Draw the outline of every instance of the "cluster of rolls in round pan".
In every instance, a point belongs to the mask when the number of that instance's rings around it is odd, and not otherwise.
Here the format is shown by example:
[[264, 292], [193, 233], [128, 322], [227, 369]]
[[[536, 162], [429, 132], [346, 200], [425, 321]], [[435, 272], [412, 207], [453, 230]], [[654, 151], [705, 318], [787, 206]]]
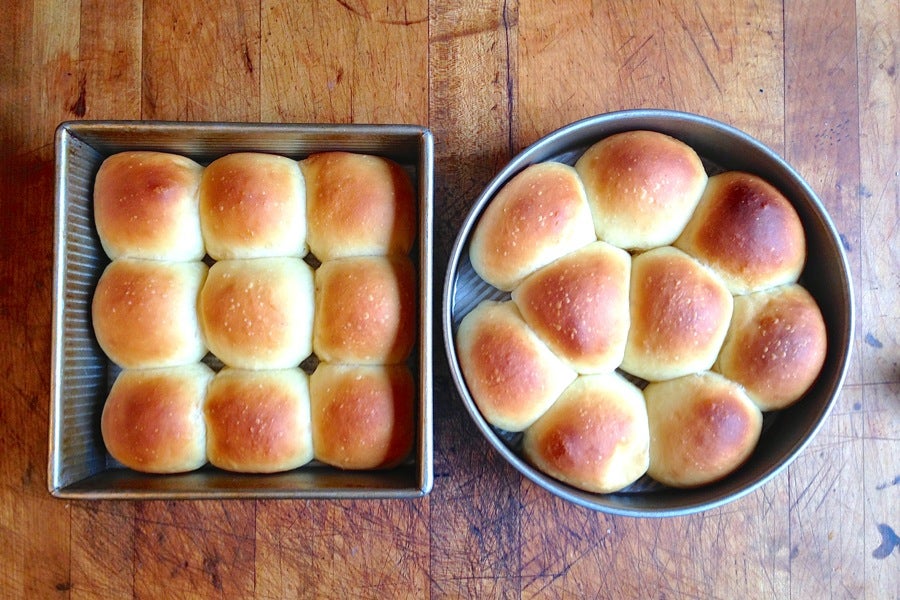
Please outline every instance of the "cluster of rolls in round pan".
[[102, 437], [111, 456], [127, 467], [150, 473], [187, 472], [207, 464], [235, 472], [283, 472], [314, 460], [343, 469], [387, 468], [401, 463], [411, 451], [414, 435], [415, 380], [406, 362], [416, 341], [416, 272], [409, 255], [417, 233], [415, 194], [410, 178], [400, 165], [383, 157], [345, 152], [320, 152], [298, 161], [275, 154], [240, 152], [225, 155], [204, 166], [184, 156], [169, 153], [136, 151], [112, 155], [103, 162], [94, 181], [94, 215], [99, 238], [111, 261], [98, 281], [92, 304], [93, 328], [102, 351], [122, 369], [111, 387], [101, 417]]
[[805, 231], [793, 206], [777, 189], [756, 175], [731, 170], [709, 176], [696, 152], [683, 142], [655, 131], [630, 131], [609, 136], [586, 149], [573, 166], [556, 162], [533, 163], [508, 181], [485, 208], [470, 238], [469, 257], [475, 272], [490, 285], [510, 293], [509, 300], [484, 300], [462, 319], [456, 335], [457, 354], [468, 390], [487, 423], [506, 432], [522, 432], [522, 455], [539, 470], [573, 486], [599, 494], [622, 490], [645, 475], [672, 487], [693, 487], [721, 479], [747, 460], [761, 436], [763, 412], [784, 408], [801, 398], [819, 374], [825, 358], [826, 332], [819, 306], [798, 281], [806, 259]]

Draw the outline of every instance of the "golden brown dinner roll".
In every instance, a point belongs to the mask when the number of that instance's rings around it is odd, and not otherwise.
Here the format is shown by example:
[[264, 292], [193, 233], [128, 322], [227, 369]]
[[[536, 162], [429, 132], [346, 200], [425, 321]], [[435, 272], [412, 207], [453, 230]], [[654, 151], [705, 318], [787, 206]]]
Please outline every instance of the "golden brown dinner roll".
[[715, 373], [703, 372], [664, 382], [651, 383], [644, 389], [650, 432], [650, 463], [648, 474], [659, 482], [676, 487], [691, 487], [705, 484], [720, 479], [738, 468], [751, 454], [759, 439], [762, 425], [762, 414], [739, 385]]
[[810, 387], [824, 365], [827, 342], [826, 329], [820, 309], [811, 295], [801, 285], [793, 284], [735, 298], [733, 317], [715, 368], [718, 372], [744, 386], [750, 398], [764, 411], [783, 408], [798, 400]]
[[462, 319], [456, 337], [457, 352], [464, 379], [475, 403], [487, 422], [496, 427], [509, 431], [522, 431], [534, 422], [557, 398], [562, 391], [574, 380], [576, 373], [550, 350], [525, 323], [514, 303], [484, 301]]
[[111, 262], [105, 269], [98, 282], [92, 302], [93, 327], [99, 345], [112, 361], [125, 368], [148, 368], [181, 365], [200, 361], [207, 352], [200, 330], [196, 309], [198, 295], [209, 270], [203, 262], [168, 262], [121, 258]]
[[307, 253], [306, 236], [306, 191], [302, 173], [297, 162], [283, 156], [261, 153], [240, 152], [223, 156], [210, 163], [204, 172], [200, 187], [200, 215], [203, 234], [209, 255], [216, 260], [287, 256], [302, 257]]
[[414, 380], [406, 365], [337, 365], [320, 363], [310, 378], [313, 439], [316, 458], [324, 463], [344, 469], [378, 469], [396, 466], [410, 454], [414, 438], [414, 409], [415, 387]]
[[417, 232], [415, 193], [409, 176], [400, 165], [391, 160], [376, 156], [344, 152], [325, 152], [311, 155], [300, 163], [306, 180], [307, 190], [308, 239], [310, 250], [320, 261], [347, 256], [407, 254], [412, 247]]
[[629, 285], [631, 262], [629, 253], [603, 242], [596, 242], [571, 253], [540, 269], [525, 279], [512, 293], [512, 297], [526, 322], [551, 349], [579, 373], [595, 373], [613, 371], [622, 361], [630, 321], [629, 306]]
[[310, 420], [309, 384], [307, 375], [299, 368], [279, 369], [255, 371], [226, 368], [218, 373], [210, 384], [204, 412], [207, 425], [207, 454], [210, 463], [217, 467], [235, 472], [264, 473], [280, 472], [300, 467], [313, 459], [313, 453]]
[[313, 270], [300, 258], [261, 258], [257, 259], [219, 261], [213, 265], [199, 298], [199, 313], [202, 329], [210, 351], [228, 366], [250, 369], [276, 369], [297, 366], [312, 353], [312, 331], [314, 316], [314, 291]]
[[558, 162], [545, 162], [529, 166], [505, 183], [485, 209], [472, 233], [469, 255], [473, 268], [484, 281], [502, 290], [510, 291], [527, 275], [567, 253], [596, 240], [582, 183], [572, 167]]
[[710, 178], [704, 194], [692, 218], [674, 245], [713, 268], [723, 279], [732, 293], [743, 294], [787, 283], [796, 282], [804, 266], [806, 255], [805, 233], [799, 217], [792, 205], [777, 189], [757, 176], [740, 172], [725, 172]]
[[575, 168], [583, 180], [597, 235], [601, 239], [624, 249], [644, 249], [671, 244], [678, 236], [690, 218], [702, 194], [707, 181], [707, 175], [699, 157], [691, 147], [672, 137], [654, 131], [630, 131], [613, 135], [593, 144], [577, 161]]
[[206, 428], [203, 416], [203, 407], [209, 382], [213, 376], [213, 371], [201, 362], [189, 365], [154, 369], [123, 370], [116, 379], [108, 395], [101, 417], [101, 435], [108, 451], [113, 458], [129, 468], [148, 473], [174, 473], [191, 471], [206, 464]]
[[580, 489], [598, 493], [609, 493], [623, 489], [645, 474], [649, 461], [649, 434], [646, 409], [641, 391], [615, 372], [596, 375], [580, 376], [566, 389], [555, 403], [532, 425], [524, 432], [523, 453], [528, 460], [543, 472]]
[[672, 247], [661, 247], [636, 256], [632, 261], [630, 296], [631, 323], [621, 368], [631, 374], [650, 381], [670, 379], [710, 368], [715, 361], [728, 328], [733, 308], [733, 298], [719, 277], [686, 254]]
[[313, 342], [313, 351], [321, 361], [362, 364], [389, 364], [401, 362], [409, 356], [416, 336], [416, 323], [415, 304], [416, 298], [415, 271], [411, 261], [405, 256], [387, 257], [357, 257], [329, 260], [322, 263], [315, 273], [316, 297], [316, 309]]
[[190, 261], [203, 259], [205, 252], [200, 226], [198, 203], [198, 187], [204, 167], [186, 157], [168, 153], [144, 151], [130, 151], [112, 155], [103, 161], [96, 175], [93, 198], [95, 223], [103, 249], [110, 258], [128, 257], [159, 260]]

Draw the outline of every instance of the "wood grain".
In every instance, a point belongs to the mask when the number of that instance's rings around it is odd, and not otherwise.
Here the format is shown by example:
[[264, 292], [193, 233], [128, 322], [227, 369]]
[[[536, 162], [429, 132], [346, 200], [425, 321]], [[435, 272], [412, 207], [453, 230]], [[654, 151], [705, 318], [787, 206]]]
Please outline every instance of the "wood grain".
[[[625, 2], [390, 0], [223, 0], [125, 0], [112, 9], [99, 0], [14, 2], [0, 24], [0, 215], [0, 436], [5, 442], [0, 477], [0, 596], [28, 598], [197, 598], [660, 597], [899, 598], [900, 464], [896, 450], [900, 419], [900, 356], [897, 335], [900, 312], [900, 251], [894, 241], [900, 220], [900, 88], [896, 71], [900, 13], [897, 3], [868, 0]], [[674, 519], [630, 519], [593, 512], [558, 499], [520, 476], [484, 440], [453, 391], [439, 330], [434, 335], [435, 486], [429, 497], [405, 501], [302, 501], [68, 502], [52, 499], [46, 489], [53, 241], [54, 129], [67, 119], [152, 119], [299, 122], [406, 122], [428, 125], [435, 138], [435, 324], [439, 327], [441, 285], [455, 234], [480, 191], [513, 154], [548, 132], [584, 116], [630, 107], [662, 107], [701, 113], [735, 125], [781, 152], [816, 189], [845, 241], [857, 302], [857, 330], [848, 382], [818, 435], [786, 471], [756, 491], [721, 508]]]

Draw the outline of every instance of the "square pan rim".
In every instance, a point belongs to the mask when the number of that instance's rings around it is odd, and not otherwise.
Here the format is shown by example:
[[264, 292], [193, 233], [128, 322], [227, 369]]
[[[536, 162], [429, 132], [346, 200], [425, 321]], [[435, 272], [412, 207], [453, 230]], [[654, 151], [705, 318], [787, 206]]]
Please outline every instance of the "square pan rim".
[[[433, 134], [428, 127], [414, 124], [349, 123], [345, 124], [313, 123], [252, 123], [221, 121], [122, 120], [68, 120], [60, 123], [55, 130], [53, 274], [52, 279], [50, 403], [48, 437], [47, 488], [51, 496], [62, 499], [158, 499], [162, 500], [212, 498], [217, 499], [280, 498], [381, 499], [423, 497], [433, 489], [433, 299], [433, 212], [434, 150]], [[61, 420], [63, 411], [62, 380], [65, 361], [64, 352], [63, 325], [67, 303], [64, 296], [64, 285], [67, 261], [63, 251], [66, 234], [68, 150], [73, 138], [90, 145], [82, 138], [124, 131], [137, 135], [160, 131], [226, 134], [262, 134], [276, 132], [287, 135], [341, 135], [360, 137], [376, 135], [403, 140], [410, 144], [409, 156], [414, 156], [417, 173], [418, 212], [419, 312], [418, 401], [417, 442], [415, 448], [415, 487], [381, 489], [357, 487], [337, 487], [291, 492], [262, 492], [239, 490], [200, 490], [196, 492], [146, 493], [126, 489], [101, 492], [73, 488], [82, 480], [63, 485], [59, 482], [62, 459]]]

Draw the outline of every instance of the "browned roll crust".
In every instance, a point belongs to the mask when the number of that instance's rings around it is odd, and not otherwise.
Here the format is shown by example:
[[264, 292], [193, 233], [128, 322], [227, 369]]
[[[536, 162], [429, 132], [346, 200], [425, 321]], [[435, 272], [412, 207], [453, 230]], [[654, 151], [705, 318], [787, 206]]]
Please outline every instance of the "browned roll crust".
[[764, 411], [781, 409], [795, 402], [806, 393], [819, 374], [824, 363], [827, 346], [827, 336], [823, 318], [817, 303], [802, 286], [794, 284], [735, 298], [733, 319], [714, 370], [744, 386], [750, 398]]
[[583, 185], [572, 167], [561, 163], [547, 162], [529, 166], [507, 182], [486, 207], [476, 226], [471, 239], [469, 255], [473, 268], [482, 279], [501, 290], [510, 291], [527, 275], [567, 253], [596, 240]]
[[625, 249], [644, 249], [671, 244], [678, 236], [690, 218], [706, 185], [707, 175], [700, 159], [692, 148], [680, 141], [664, 134], [650, 131], [629, 131], [608, 137], [591, 146], [577, 161], [575, 168], [583, 181], [593, 217], [594, 225], [598, 238]]
[[523, 453], [532, 464], [549, 475], [583, 490], [599, 493], [610, 493], [623, 489], [641, 477], [647, 470], [649, 462], [649, 434], [646, 409], [641, 391], [618, 374], [608, 373], [579, 377], [566, 389], [555, 403], [532, 425], [524, 432]]
[[595, 242], [563, 257], [528, 276], [511, 294], [524, 319], [550, 349], [580, 373], [595, 373], [613, 371], [622, 361], [630, 322], [629, 303], [629, 285], [631, 261], [628, 253], [603, 242]]
[[303, 175], [297, 162], [283, 156], [260, 153], [241, 152], [223, 156], [210, 163], [204, 172], [200, 188], [200, 215], [203, 234], [209, 255], [216, 260], [282, 256], [302, 257], [307, 253], [306, 236], [306, 193]]
[[417, 232], [415, 193], [410, 178], [399, 164], [383, 157], [343, 152], [327, 152], [310, 155], [300, 163], [305, 177], [307, 189], [308, 239], [311, 252], [321, 261], [347, 256], [405, 254], [411, 250]]
[[128, 257], [159, 260], [190, 261], [203, 259], [205, 252], [201, 231], [198, 204], [198, 189], [203, 167], [186, 157], [162, 152], [132, 151], [111, 155], [101, 164], [95, 179], [93, 200], [95, 222], [102, 246], [110, 258]]
[[261, 258], [260, 259], [219, 261], [212, 266], [199, 298], [199, 315], [204, 335], [210, 350], [225, 364], [233, 367], [251, 369], [279, 369], [297, 366], [312, 353], [312, 332], [314, 316], [314, 293], [313, 270], [300, 258]]
[[713, 268], [723, 279], [733, 294], [744, 294], [783, 284], [796, 282], [804, 266], [806, 255], [805, 233], [799, 217], [790, 202], [774, 187], [757, 176], [740, 172], [726, 172], [710, 178], [705, 192], [690, 222], [674, 245]]
[[416, 300], [415, 271], [411, 261], [405, 256], [388, 257], [356, 257], [324, 261], [315, 273], [316, 303], [313, 350], [319, 359], [328, 362], [363, 364], [392, 364], [402, 362], [409, 356], [416, 337]]
[[200, 361], [207, 352], [201, 333], [196, 312], [198, 294], [207, 276], [208, 269], [203, 262], [167, 262], [119, 258], [108, 265], [97, 284], [92, 303], [93, 328], [100, 347], [112, 361], [125, 368], [148, 368], [180, 365]]
[[302, 466], [313, 459], [308, 379], [305, 373], [298, 368], [256, 371], [225, 368], [217, 374], [210, 384], [204, 412], [208, 430], [207, 453], [210, 464], [229, 471], [255, 473], [269, 473], [285, 471]]
[[739, 385], [717, 374], [706, 372], [664, 382], [652, 383], [644, 389], [650, 432], [650, 463], [648, 474], [659, 482], [675, 487], [694, 487], [715, 481], [734, 471], [749, 457], [759, 440], [763, 415]]
[[123, 370], [116, 379], [108, 395], [101, 417], [101, 434], [107, 449], [112, 457], [127, 467], [146, 473], [177, 473], [198, 469], [206, 463], [206, 428], [202, 413], [208, 385], [214, 372], [201, 362], [185, 366], [140, 370]]
[[632, 263], [630, 302], [631, 323], [621, 368], [631, 374], [650, 381], [670, 379], [710, 368], [715, 361], [727, 331], [733, 310], [733, 298], [721, 280], [711, 271], [684, 253], [672, 247], [662, 247], [634, 257]]
[[407, 367], [400, 365], [336, 365], [320, 363], [310, 378], [313, 439], [316, 458], [324, 463], [344, 469], [381, 469], [396, 466], [410, 454], [414, 440], [414, 410], [415, 388], [413, 377]]
[[509, 431], [522, 431], [530, 425], [556, 400], [559, 395], [575, 378], [575, 372], [550, 351], [547, 347], [525, 323], [514, 303], [485, 301], [464, 317], [458, 329], [456, 341], [460, 366], [472, 398], [487, 422], [496, 427]]

